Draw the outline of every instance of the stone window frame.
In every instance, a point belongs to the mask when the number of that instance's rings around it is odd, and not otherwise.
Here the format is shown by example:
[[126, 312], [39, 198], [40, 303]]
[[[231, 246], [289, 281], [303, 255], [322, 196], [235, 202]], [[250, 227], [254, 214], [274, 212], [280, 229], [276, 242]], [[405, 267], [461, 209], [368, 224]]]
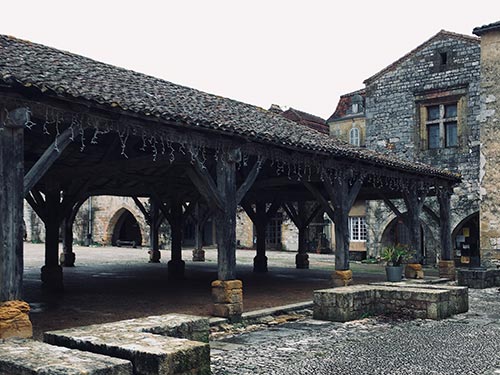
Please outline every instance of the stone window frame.
[[366, 220], [366, 216], [349, 216], [349, 236], [351, 242], [367, 242], [367, 234], [368, 230]]
[[[466, 88], [459, 88], [455, 89], [451, 89], [426, 93], [417, 94], [415, 98], [417, 113], [417, 127], [421, 150], [432, 150], [453, 149], [462, 148], [464, 145], [464, 136], [466, 128], [467, 94]], [[428, 129], [428, 124], [433, 122], [428, 121], [428, 107], [436, 106], [440, 106], [440, 110], [446, 105], [457, 103], [457, 114], [456, 118], [457, 128], [457, 144], [454, 146], [446, 146], [445, 121], [435, 121], [440, 127], [440, 147], [436, 148], [429, 148]]]

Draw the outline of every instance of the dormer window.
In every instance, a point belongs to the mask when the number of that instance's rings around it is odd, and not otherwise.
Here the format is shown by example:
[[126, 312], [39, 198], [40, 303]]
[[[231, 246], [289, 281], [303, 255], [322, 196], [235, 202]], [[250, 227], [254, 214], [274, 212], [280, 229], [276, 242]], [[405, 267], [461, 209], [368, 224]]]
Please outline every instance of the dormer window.
[[446, 52], [441, 52], [439, 53], [440, 57], [440, 62], [441, 66], [446, 66], [448, 63], [448, 53]]
[[362, 112], [363, 112], [363, 98], [358, 94], [357, 94], [353, 96], [351, 100], [351, 112], [352, 114], [356, 114]]

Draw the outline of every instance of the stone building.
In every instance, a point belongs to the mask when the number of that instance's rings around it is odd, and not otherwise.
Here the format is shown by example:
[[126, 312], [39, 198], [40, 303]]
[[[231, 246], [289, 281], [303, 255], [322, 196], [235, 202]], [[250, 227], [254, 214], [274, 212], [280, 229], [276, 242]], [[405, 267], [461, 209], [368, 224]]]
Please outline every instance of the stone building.
[[[480, 42], [478, 38], [449, 32], [443, 30], [364, 82], [366, 87], [359, 91], [342, 96], [335, 112], [328, 120], [331, 135], [338, 136], [351, 143], [381, 152], [395, 154], [404, 159], [418, 161], [460, 173], [463, 179], [461, 184], [455, 188], [451, 199], [454, 258], [457, 265], [464, 265], [479, 258], [479, 146], [479, 124]], [[371, 201], [366, 208], [366, 244], [368, 256], [376, 257], [384, 246], [397, 243], [408, 244], [409, 233], [402, 217], [398, 215], [382, 201]], [[435, 264], [439, 253], [439, 212], [435, 198], [427, 198], [420, 214], [422, 244], [419, 256], [424, 263]], [[395, 207], [405, 211], [400, 202], [393, 202]]]
[[500, 184], [500, 173], [499, 169], [500, 161], [500, 60], [500, 21], [486, 26], [476, 28], [473, 32], [481, 38], [481, 99], [479, 120], [481, 129], [480, 181], [480, 192], [481, 196], [480, 209], [480, 231], [481, 257], [483, 264], [489, 266], [494, 261], [500, 261], [500, 193], [498, 188]]

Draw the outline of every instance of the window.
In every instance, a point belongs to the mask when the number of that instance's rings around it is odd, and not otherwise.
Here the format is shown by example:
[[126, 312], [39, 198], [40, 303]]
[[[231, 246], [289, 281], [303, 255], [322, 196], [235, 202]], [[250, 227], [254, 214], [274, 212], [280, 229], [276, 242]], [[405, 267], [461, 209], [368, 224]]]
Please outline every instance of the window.
[[359, 128], [353, 128], [350, 130], [349, 137], [349, 143], [355, 146], [359, 146], [360, 144]]
[[451, 102], [453, 103], [431, 105], [425, 106], [424, 116], [426, 132], [427, 144], [427, 149], [433, 149], [454, 147], [458, 146], [457, 107], [457, 102]]
[[272, 218], [268, 223], [266, 227], [266, 245], [272, 247], [276, 247], [282, 244], [282, 223], [283, 221], [281, 213], [278, 212], [275, 217]]
[[366, 241], [367, 239], [367, 228], [365, 218], [364, 216], [357, 216], [355, 217], [349, 217], [350, 242], [351, 241]]

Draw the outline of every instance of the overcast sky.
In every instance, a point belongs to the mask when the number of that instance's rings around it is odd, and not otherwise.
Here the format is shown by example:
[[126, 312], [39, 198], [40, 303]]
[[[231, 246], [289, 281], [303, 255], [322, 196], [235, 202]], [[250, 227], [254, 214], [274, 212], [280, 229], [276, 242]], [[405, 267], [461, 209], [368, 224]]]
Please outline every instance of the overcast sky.
[[271, 0], [190, 0], [138, 1], [92, 0], [80, 1], [30, 0], [1, 1], [0, 33], [26, 39], [162, 78], [169, 81], [267, 108], [273, 103], [296, 108], [327, 118], [334, 110], [340, 95], [363, 87], [363, 81], [443, 29], [471, 36], [474, 27], [500, 20], [500, 0], [421, 0], [417, 2], [390, 0], [315, 1]]

